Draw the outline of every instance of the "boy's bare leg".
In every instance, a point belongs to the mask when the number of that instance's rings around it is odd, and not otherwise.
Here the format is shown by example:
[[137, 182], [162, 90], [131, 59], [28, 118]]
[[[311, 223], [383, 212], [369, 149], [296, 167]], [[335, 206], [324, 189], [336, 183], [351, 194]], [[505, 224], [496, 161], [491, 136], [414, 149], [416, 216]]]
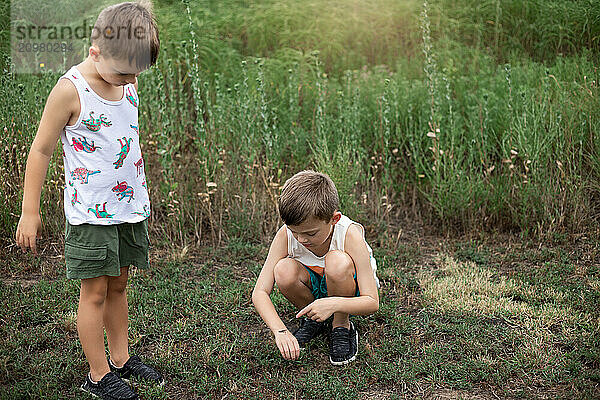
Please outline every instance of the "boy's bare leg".
[[297, 261], [288, 257], [278, 261], [274, 268], [274, 274], [277, 285], [282, 294], [293, 304], [299, 309], [303, 308], [314, 300], [311, 290], [310, 277], [309, 273], [303, 265]]
[[80, 340], [83, 350], [90, 367], [91, 379], [98, 382], [102, 377], [110, 371], [106, 356], [104, 342], [104, 323], [102, 319], [107, 291], [108, 276], [101, 276], [96, 278], [83, 279], [81, 283], [80, 295], [77, 319], [77, 327]]
[[110, 357], [115, 366], [120, 367], [129, 359], [128, 346], [128, 306], [126, 289], [128, 277], [128, 267], [122, 267], [120, 277], [108, 277], [108, 285], [103, 317], [104, 325], [106, 330]]
[[[354, 278], [355, 268], [352, 258], [345, 252], [338, 250], [334, 250], [327, 253], [325, 257], [325, 274], [327, 286], [328, 296], [354, 297], [356, 291], [356, 283]], [[335, 312], [333, 317], [332, 328], [341, 327], [350, 328], [348, 313]]]

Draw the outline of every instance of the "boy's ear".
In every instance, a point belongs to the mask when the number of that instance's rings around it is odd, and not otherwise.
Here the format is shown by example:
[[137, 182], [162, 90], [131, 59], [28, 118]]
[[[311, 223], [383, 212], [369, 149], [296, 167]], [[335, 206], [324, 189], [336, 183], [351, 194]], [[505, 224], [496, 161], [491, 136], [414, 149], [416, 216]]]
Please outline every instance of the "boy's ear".
[[338, 223], [341, 218], [342, 215], [341, 212], [337, 211], [335, 211], [333, 216], [332, 217], [331, 221], [332, 225], [334, 225]]
[[91, 45], [89, 49], [89, 55], [93, 60], [94, 61], [99, 61], [100, 54], [100, 50], [98, 46], [96, 45]]

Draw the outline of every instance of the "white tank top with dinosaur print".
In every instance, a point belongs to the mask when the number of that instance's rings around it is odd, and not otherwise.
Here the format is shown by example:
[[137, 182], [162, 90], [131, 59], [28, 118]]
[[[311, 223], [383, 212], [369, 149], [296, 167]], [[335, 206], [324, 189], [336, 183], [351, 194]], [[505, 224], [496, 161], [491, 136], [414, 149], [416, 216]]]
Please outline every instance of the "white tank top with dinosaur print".
[[69, 79], [77, 89], [81, 112], [74, 125], [67, 125], [61, 135], [65, 174], [64, 204], [65, 216], [71, 225], [89, 224], [104, 225], [139, 222], [150, 216], [150, 205], [139, 139], [138, 122], [138, 110], [139, 100], [134, 85], [128, 84], [123, 87], [123, 97], [116, 101], [106, 100], [93, 91], [77, 68], [75, 65], [59, 79]]

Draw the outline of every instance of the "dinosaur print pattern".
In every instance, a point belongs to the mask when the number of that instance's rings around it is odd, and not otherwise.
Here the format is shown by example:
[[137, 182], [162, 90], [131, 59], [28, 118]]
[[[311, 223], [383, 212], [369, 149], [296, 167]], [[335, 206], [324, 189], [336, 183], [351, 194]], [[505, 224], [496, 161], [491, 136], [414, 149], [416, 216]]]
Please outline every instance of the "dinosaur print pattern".
[[148, 218], [150, 215], [150, 210], [148, 210], [148, 206], [145, 204], [143, 207], [144, 212], [132, 212], [132, 214], [143, 216], [144, 218]]
[[130, 145], [132, 141], [131, 137], [128, 139], [124, 137], [122, 139], [118, 139], [119, 142], [121, 146], [121, 148], [120, 152], [116, 154], [118, 156], [117, 160], [112, 164], [115, 165], [115, 169], [117, 169], [123, 166], [123, 162], [127, 156], [130, 150]]
[[80, 113], [77, 124], [66, 125], [61, 133], [57, 156], [63, 155], [64, 178], [58, 186], [64, 186], [62, 195], [65, 217], [72, 225], [89, 224], [108, 226], [124, 223], [133, 223], [149, 217], [152, 205], [149, 196], [145, 161], [139, 139], [143, 129], [139, 117], [142, 100], [134, 85], [128, 84], [121, 89], [121, 99], [115, 101], [104, 97], [96, 91], [76, 67], [72, 68], [62, 76], [72, 82], [80, 100]]
[[126, 181], [120, 182], [117, 181], [117, 185], [112, 188], [112, 191], [117, 193], [115, 193], [119, 201], [123, 200], [124, 198], [128, 197], [128, 203], [132, 200], [134, 199], [134, 191], [133, 187], [129, 186]]
[[137, 167], [137, 172], [136, 177], [140, 175], [143, 171], [144, 164], [143, 159], [143, 158], [141, 158], [133, 164]]
[[[76, 188], [74, 188], [74, 193], [71, 200], [71, 205], [74, 206], [75, 206], [76, 203], [81, 204], [81, 203], [78, 198], [78, 193]], [[69, 184], [72, 188], [74, 185], [75, 184], [71, 181], [69, 181]]]
[[90, 118], [88, 119], [82, 119], [82, 124], [84, 124], [90, 131], [95, 132], [99, 131], [102, 126], [108, 127], [112, 125], [112, 122], [108, 121], [104, 114], [100, 114], [99, 118], [94, 118], [94, 113], [92, 110], [89, 114]]
[[79, 167], [77, 168], [71, 172], [71, 178], [74, 180], [80, 180], [82, 184], [87, 184], [88, 182], [89, 177], [93, 175], [98, 174], [102, 171], [99, 170], [91, 171], [83, 167]]
[[78, 138], [80, 139], [72, 138], [72, 146], [77, 152], [82, 151], [86, 153], [92, 153], [98, 149], [101, 149], [101, 147], [95, 145], [94, 141], [89, 142], [88, 143], [87, 138], [83, 137]]
[[135, 96], [134, 95], [131, 90], [129, 86], [127, 89], [126, 96], [126, 98], [133, 106], [137, 108], [138, 106], [138, 98]]
[[76, 188], [74, 188], [74, 193], [71, 200], [71, 205], [74, 206], [75, 206], [76, 203], [81, 204], [81, 203], [78, 199], [78, 193]]
[[99, 209], [100, 205], [101, 204], [95, 204], [95, 209], [91, 208], [88, 208], [88, 214], [90, 211], [98, 218], [111, 218], [115, 215], [113, 214], [109, 214], [106, 210], [106, 202], [104, 202], [102, 206], [102, 210]]

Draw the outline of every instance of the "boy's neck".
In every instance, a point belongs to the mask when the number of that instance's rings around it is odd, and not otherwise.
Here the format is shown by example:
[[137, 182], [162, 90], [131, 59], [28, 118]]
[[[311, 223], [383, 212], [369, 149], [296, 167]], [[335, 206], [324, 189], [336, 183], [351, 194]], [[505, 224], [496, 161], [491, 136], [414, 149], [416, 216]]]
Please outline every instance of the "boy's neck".
[[91, 88], [94, 92], [106, 100], [113, 101], [120, 100], [124, 94], [124, 87], [117, 87], [110, 84], [104, 80], [98, 72], [93, 61], [89, 55], [84, 61], [77, 65], [77, 68]]
[[93, 61], [89, 55], [84, 61], [77, 65], [77, 67], [84, 77], [88, 82], [101, 83], [108, 86], [109, 84], [105, 82], [97, 71]]

